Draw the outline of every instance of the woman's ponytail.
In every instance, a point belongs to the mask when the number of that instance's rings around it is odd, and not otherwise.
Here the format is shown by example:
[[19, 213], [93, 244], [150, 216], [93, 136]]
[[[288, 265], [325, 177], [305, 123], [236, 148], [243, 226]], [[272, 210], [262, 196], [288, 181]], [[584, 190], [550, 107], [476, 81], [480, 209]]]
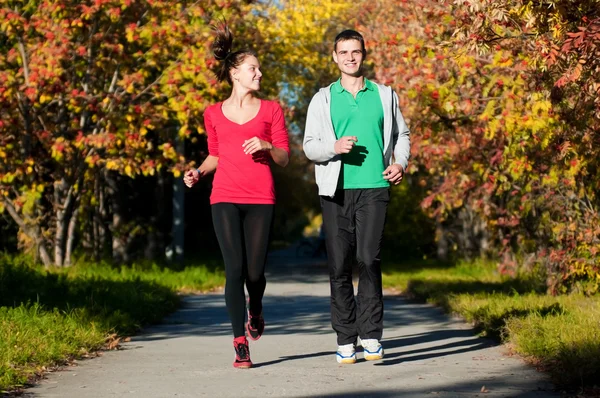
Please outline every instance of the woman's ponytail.
[[219, 63], [215, 73], [219, 81], [227, 81], [231, 84], [233, 84], [230, 74], [230, 70], [240, 65], [248, 55], [257, 57], [256, 52], [248, 49], [232, 52], [233, 38], [231, 31], [225, 22], [223, 22], [217, 26], [213, 26], [213, 30], [215, 31], [215, 38], [211, 46], [211, 49], [215, 58]]

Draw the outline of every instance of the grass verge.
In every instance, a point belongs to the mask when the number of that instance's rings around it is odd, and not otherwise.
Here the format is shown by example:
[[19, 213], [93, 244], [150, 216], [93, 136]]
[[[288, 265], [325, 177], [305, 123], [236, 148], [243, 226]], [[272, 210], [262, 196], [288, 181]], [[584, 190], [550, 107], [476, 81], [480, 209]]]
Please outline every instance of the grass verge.
[[509, 279], [498, 274], [494, 264], [481, 261], [448, 265], [436, 263], [424, 263], [419, 265], [393, 264], [384, 269], [384, 286], [398, 290], [410, 297], [428, 302], [442, 307], [448, 312], [459, 314], [472, 323], [484, 334], [508, 344], [512, 350], [549, 372], [558, 387], [573, 389], [594, 387], [600, 379], [600, 296], [587, 297], [576, 295], [554, 297], [545, 294], [542, 288], [527, 276]]
[[152, 265], [115, 268], [101, 264], [81, 264], [68, 269], [47, 270], [31, 265], [29, 261], [23, 258], [0, 255], [0, 394], [17, 390], [28, 384], [47, 369], [67, 362], [71, 359], [83, 357], [114, 342], [115, 337], [132, 334], [145, 325], [158, 322], [166, 315], [178, 307], [180, 292], [207, 291], [224, 284], [223, 272], [216, 267], [207, 265], [189, 266], [181, 270], [171, 270]]

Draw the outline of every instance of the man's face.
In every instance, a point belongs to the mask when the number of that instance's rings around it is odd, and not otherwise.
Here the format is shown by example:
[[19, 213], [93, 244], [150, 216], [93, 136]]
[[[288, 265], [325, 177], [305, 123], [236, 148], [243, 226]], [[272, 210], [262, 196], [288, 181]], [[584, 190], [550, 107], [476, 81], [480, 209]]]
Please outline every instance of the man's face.
[[364, 59], [361, 43], [357, 40], [345, 40], [337, 43], [336, 49], [333, 53], [333, 58], [342, 73], [348, 75], [356, 77], [360, 76], [362, 64]]

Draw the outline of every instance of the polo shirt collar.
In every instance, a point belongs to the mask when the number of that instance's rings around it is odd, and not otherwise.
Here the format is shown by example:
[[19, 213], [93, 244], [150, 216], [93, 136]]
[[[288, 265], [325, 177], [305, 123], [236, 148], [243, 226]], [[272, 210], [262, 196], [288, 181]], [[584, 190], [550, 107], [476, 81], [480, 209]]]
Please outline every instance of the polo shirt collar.
[[[360, 91], [367, 89], [367, 90], [374, 91], [376, 87], [375, 84], [368, 79], [364, 78], [365, 83], [365, 87], [361, 90]], [[344, 88], [341, 84], [341, 78], [339, 78], [334, 84], [334, 86], [333, 86], [335, 90], [338, 94], [342, 92], [346, 90]]]

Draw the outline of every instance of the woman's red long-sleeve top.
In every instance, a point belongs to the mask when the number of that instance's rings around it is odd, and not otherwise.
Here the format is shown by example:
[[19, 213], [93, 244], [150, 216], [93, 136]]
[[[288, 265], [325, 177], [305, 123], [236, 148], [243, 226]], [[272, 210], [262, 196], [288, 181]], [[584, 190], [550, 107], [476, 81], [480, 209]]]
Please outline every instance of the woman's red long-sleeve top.
[[221, 101], [205, 109], [204, 117], [205, 129], [207, 134], [209, 154], [219, 158], [213, 182], [210, 203], [267, 204], [275, 204], [275, 191], [272, 173], [270, 168], [271, 158], [267, 152], [261, 151], [253, 155], [246, 155], [242, 146], [244, 141], [255, 136], [289, 153], [289, 140], [282, 109], [278, 102], [262, 100], [257, 116], [245, 123], [239, 124], [230, 120], [223, 114]]

